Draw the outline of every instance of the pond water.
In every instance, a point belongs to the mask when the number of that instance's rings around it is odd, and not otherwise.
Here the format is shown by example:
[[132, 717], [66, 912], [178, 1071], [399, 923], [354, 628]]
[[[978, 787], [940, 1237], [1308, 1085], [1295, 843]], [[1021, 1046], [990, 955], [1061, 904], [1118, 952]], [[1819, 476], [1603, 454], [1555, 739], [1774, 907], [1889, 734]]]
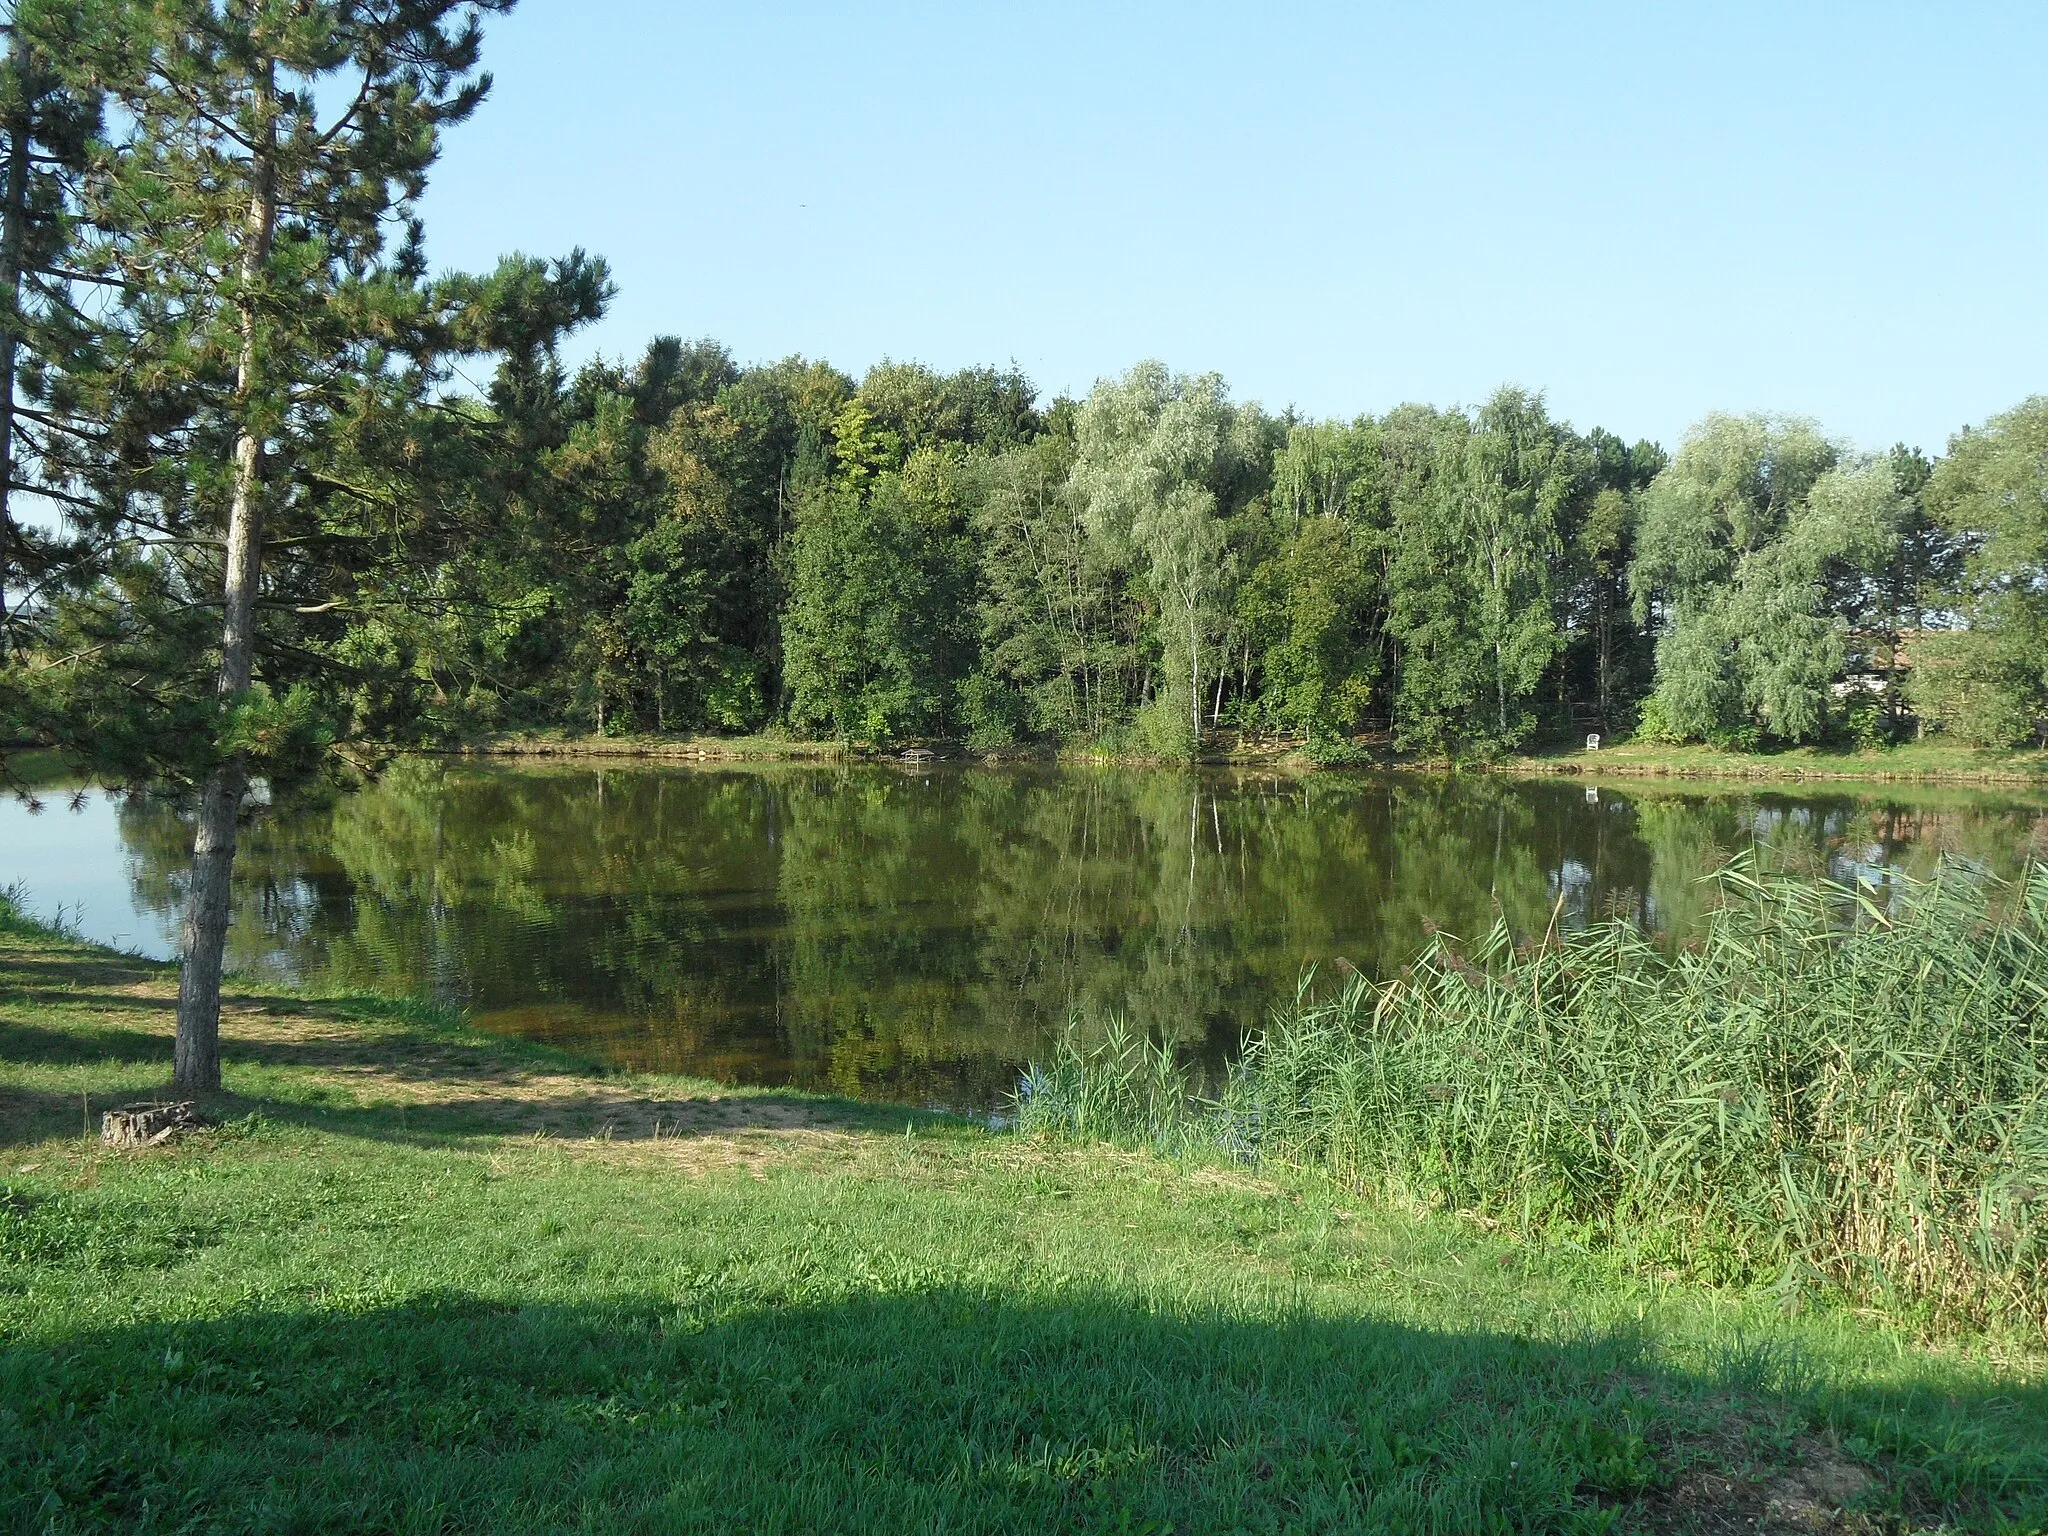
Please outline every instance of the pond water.
[[[967, 1109], [999, 1105], [1021, 1066], [1079, 1014], [1093, 1028], [1114, 1014], [1216, 1064], [1294, 988], [1304, 969], [1344, 958], [1369, 973], [1391, 973], [1423, 942], [1425, 920], [1476, 937], [1502, 912], [1519, 932], [1627, 913], [1654, 930], [1683, 933], [1701, 914], [1700, 874], [1757, 840], [1797, 867], [1878, 881], [1926, 871], [1945, 853], [2007, 875], [2048, 848], [2048, 799], [2025, 793], [1897, 790], [1817, 793], [1452, 777], [865, 766], [513, 768], [425, 759], [401, 761], [374, 787], [322, 804], [267, 808], [243, 839], [229, 964], [275, 978], [438, 997], [464, 1005], [483, 1028], [567, 1045], [626, 1065]], [[45, 789], [39, 805], [0, 800], [0, 885], [20, 882], [34, 911], [73, 920], [87, 936], [171, 955], [191, 825], [176, 807], [154, 799]]]

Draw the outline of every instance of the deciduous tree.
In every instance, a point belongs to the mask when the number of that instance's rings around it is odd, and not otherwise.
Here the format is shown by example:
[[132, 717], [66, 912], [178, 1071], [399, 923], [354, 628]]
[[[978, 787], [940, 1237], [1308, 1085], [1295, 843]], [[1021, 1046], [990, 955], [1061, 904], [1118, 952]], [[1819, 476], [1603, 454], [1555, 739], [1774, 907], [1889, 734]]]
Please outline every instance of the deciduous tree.
[[1964, 569], [1950, 599], [1965, 628], [1939, 638], [1923, 637], [1914, 659], [1913, 695], [1920, 711], [1968, 740], [2001, 745], [2041, 739], [2048, 716], [2048, 397], [2036, 396], [1951, 440], [1947, 457], [1935, 467], [1926, 489], [1927, 505], [1968, 551]]

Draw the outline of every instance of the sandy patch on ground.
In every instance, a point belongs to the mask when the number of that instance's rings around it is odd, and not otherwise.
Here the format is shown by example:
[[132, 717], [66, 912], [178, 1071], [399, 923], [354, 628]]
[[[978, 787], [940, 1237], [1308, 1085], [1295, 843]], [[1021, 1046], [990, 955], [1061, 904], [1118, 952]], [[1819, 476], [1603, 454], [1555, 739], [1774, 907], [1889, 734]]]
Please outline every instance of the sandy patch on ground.
[[[401, 1131], [469, 1133], [588, 1142], [621, 1157], [633, 1148], [666, 1162], [741, 1163], [759, 1160], [766, 1139], [793, 1138], [814, 1149], [851, 1137], [856, 1129], [842, 1111], [797, 1096], [725, 1091], [508, 1060], [483, 1042], [434, 1035], [353, 1012], [349, 1004], [300, 999], [233, 987], [223, 995], [221, 1033], [230, 1090], [242, 1068], [260, 1067], [316, 1080], [328, 1105], [374, 1113]], [[162, 967], [112, 957], [72, 955], [0, 945], [0, 976], [10, 1014], [44, 1007], [93, 1016], [92, 1025], [120, 1036], [107, 1042], [109, 1053], [129, 1061], [155, 1054], [153, 1047], [138, 1048], [137, 1035], [162, 1042], [162, 1058], [168, 1065], [174, 1028], [176, 977]], [[89, 1054], [92, 1036], [83, 1032], [78, 1041]], [[716, 1141], [690, 1154], [683, 1148]]]

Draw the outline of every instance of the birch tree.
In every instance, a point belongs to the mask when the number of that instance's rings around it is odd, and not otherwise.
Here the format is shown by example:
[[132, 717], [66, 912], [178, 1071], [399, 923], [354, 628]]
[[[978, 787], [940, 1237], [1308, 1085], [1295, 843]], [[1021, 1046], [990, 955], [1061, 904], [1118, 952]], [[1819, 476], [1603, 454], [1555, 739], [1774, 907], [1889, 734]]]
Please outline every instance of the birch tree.
[[1145, 362], [1117, 380], [1098, 383], [1080, 409], [1076, 422], [1077, 454], [1072, 483], [1093, 538], [1142, 572], [1155, 600], [1155, 636], [1161, 651], [1162, 686], [1151, 707], [1159, 746], [1169, 755], [1184, 756], [1196, 750], [1202, 737], [1205, 670], [1213, 638], [1229, 616], [1235, 572], [1215, 487], [1231, 478], [1256, 424], [1254, 408], [1233, 408], [1220, 375], [1174, 376], [1159, 362]]
[[1552, 589], [1559, 551], [1558, 511], [1588, 471], [1583, 445], [1546, 415], [1540, 397], [1505, 387], [1471, 418], [1454, 411], [1435, 419], [1430, 472], [1402, 490], [1396, 502], [1389, 627], [1401, 647], [1402, 667], [1396, 706], [1396, 736], [1402, 746], [1452, 754], [1501, 750], [1525, 741], [1535, 722], [1525, 705], [1560, 643], [1552, 613]]

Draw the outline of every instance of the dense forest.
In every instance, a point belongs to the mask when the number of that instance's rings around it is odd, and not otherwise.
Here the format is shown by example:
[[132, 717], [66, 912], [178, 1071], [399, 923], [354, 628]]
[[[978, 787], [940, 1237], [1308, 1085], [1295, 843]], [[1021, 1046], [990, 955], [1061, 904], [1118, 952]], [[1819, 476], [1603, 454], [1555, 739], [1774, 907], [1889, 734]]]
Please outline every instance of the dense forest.
[[[1374, 728], [1411, 753], [1481, 755], [1584, 728], [1733, 744], [1894, 739], [1924, 720], [1984, 741], [2032, 736], [2043, 704], [2041, 665], [2027, 666], [2041, 503], [2042, 402], [1963, 435], [1939, 464], [1905, 448], [1864, 456], [1803, 420], [1711, 415], [1676, 452], [1555, 421], [1539, 395], [1507, 386], [1474, 410], [1413, 405], [1350, 421], [1311, 421], [1232, 401], [1222, 380], [1143, 363], [1076, 400], [1043, 401], [1016, 371], [879, 364], [859, 380], [800, 358], [741, 368], [719, 344], [658, 338], [632, 366], [599, 361], [566, 378], [545, 351], [505, 359], [489, 407], [523, 447], [506, 484], [484, 483], [469, 521], [483, 533], [435, 570], [437, 611], [336, 626], [333, 645], [404, 687], [361, 707], [436, 733], [551, 725], [598, 732], [788, 729], [866, 743], [937, 737], [981, 748], [1059, 742], [1167, 758], [1189, 756], [1214, 729], [1291, 737], [1336, 758]], [[2001, 491], [2033, 474], [2032, 514]]]
[[1710, 415], [1671, 452], [1554, 420], [1540, 394], [1504, 387], [1474, 409], [1409, 405], [1349, 421], [1315, 421], [1233, 400], [1221, 378], [1142, 363], [1075, 399], [1046, 400], [1013, 367], [944, 371], [886, 361], [855, 377], [802, 357], [743, 367], [719, 344], [656, 338], [638, 358], [566, 367], [565, 347], [615, 295], [601, 258], [509, 256], [488, 274], [430, 274], [420, 202], [443, 138], [485, 101], [481, 23], [513, 0], [11, 0], [0, 80], [0, 754], [56, 746], [112, 781], [184, 787], [196, 804], [177, 1079], [206, 1087], [236, 838], [253, 787], [313, 776], [358, 752], [523, 728], [609, 733], [778, 730], [876, 745], [915, 740], [1188, 758], [1220, 731], [1292, 738], [1326, 761], [1356, 756], [1369, 732], [1426, 757], [1484, 756], [1585, 728], [1727, 744], [1887, 739], [1928, 727], [1991, 743], [2038, 737], [2048, 697], [2048, 398], [1959, 433], [1936, 462], [1906, 448], [1869, 456], [1798, 418]]
[[[561, 366], [553, 314], [597, 315], [607, 292], [602, 263], [580, 256], [556, 264], [515, 259], [487, 285], [545, 312], [503, 324], [488, 389], [416, 399], [376, 425], [394, 455], [448, 454], [449, 467], [393, 468], [350, 451], [306, 467], [305, 503], [376, 475], [426, 537], [352, 565], [345, 542], [276, 550], [257, 629], [257, 675], [295, 698], [319, 736], [397, 743], [539, 727], [603, 733], [788, 731], [873, 745], [935, 739], [985, 749], [1058, 744], [1170, 759], [1191, 756], [1217, 731], [1301, 740], [1313, 755], [1342, 761], [1369, 731], [1412, 753], [1479, 756], [1590, 730], [1731, 745], [1890, 741], [1929, 725], [1984, 742], [2030, 739], [2048, 708], [2048, 637], [2039, 638], [2048, 406], [2038, 400], [1955, 439], [1947, 457], [1860, 454], [1803, 419], [1710, 415], [1675, 452], [1554, 420], [1540, 395], [1505, 386], [1475, 410], [1411, 405], [1349, 421], [1311, 421], [1232, 401], [1222, 380], [1143, 363], [1078, 399], [1043, 400], [1017, 370], [880, 363], [859, 379], [802, 357], [742, 367], [716, 342], [656, 338], [637, 361]], [[17, 614], [18, 643], [40, 626], [39, 656], [85, 651], [147, 601], [173, 615], [218, 587], [217, 546], [127, 527], [96, 550], [108, 573]]]

